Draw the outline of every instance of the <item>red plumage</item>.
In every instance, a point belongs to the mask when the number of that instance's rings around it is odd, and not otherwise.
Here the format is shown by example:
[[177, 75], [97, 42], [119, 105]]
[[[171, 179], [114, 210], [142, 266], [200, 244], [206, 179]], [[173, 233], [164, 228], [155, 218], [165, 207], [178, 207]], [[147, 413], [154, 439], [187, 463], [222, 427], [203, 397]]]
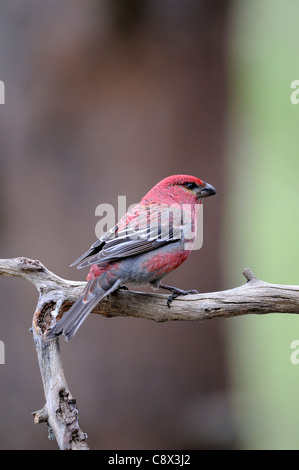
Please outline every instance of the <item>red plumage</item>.
[[175, 175], [164, 179], [156, 185], [116, 225], [92, 245], [89, 250], [74, 262], [79, 268], [91, 266], [87, 279], [87, 284], [82, 295], [66, 314], [47, 334], [49, 340], [63, 333], [67, 340], [71, 339], [87, 316], [101, 299], [117, 289], [125, 283], [142, 284], [150, 283], [154, 288], [161, 287], [174, 292], [168, 299], [167, 305], [179, 295], [184, 295], [193, 291], [186, 291], [161, 284], [161, 279], [182, 264], [189, 256], [196, 237], [197, 214], [201, 199], [216, 193], [214, 187], [195, 177], [187, 175]]

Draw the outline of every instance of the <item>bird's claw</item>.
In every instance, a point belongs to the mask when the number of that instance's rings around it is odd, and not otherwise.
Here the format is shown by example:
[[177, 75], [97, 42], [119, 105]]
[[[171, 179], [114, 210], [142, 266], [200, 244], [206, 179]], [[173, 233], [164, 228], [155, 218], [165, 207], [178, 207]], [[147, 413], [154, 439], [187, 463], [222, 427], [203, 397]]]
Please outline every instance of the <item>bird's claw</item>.
[[168, 308], [170, 308], [172, 301], [178, 297], [178, 296], [183, 295], [194, 294], [198, 294], [198, 291], [196, 290], [184, 290], [178, 289], [172, 293], [168, 298], [167, 300], [167, 304]]
[[[119, 290], [124, 290], [129, 291], [128, 287], [124, 286], [126, 285], [123, 285], [119, 286], [115, 292], [117, 292]], [[109, 293], [106, 297], [108, 301], [109, 299], [110, 294]], [[113, 295], [113, 292], [112, 293]]]

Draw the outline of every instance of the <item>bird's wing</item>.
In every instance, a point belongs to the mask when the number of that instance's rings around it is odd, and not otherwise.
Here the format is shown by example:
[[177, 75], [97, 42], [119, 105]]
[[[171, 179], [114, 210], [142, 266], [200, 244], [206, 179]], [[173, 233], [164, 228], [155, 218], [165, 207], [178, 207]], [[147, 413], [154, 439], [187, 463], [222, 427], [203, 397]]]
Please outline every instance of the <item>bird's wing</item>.
[[80, 263], [78, 268], [82, 268], [94, 264], [98, 264], [143, 253], [157, 248], [166, 244], [176, 242], [182, 238], [184, 227], [190, 222], [190, 218], [180, 206], [170, 206], [159, 204], [145, 206], [138, 204], [121, 219], [119, 223], [106, 233], [90, 247], [90, 249], [77, 259], [72, 265]]

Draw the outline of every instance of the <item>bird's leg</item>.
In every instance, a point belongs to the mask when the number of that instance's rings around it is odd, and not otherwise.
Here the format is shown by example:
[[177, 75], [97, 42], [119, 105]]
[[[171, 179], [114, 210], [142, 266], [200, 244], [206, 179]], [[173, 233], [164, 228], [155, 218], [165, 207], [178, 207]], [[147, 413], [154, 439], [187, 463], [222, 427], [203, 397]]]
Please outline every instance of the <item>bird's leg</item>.
[[173, 293], [168, 297], [167, 301], [167, 305], [170, 309], [170, 306], [171, 302], [179, 296], [182, 295], [194, 294], [198, 294], [198, 291], [196, 290], [184, 290], [174, 287], [163, 284], [159, 284], [159, 287], [166, 290], [172, 291]]
[[[129, 291], [128, 287], [124, 286], [126, 285], [121, 285], [116, 289], [115, 293], [116, 292], [119, 290], [124, 290]], [[111, 294], [109, 294], [105, 297], [109, 300], [109, 295]]]

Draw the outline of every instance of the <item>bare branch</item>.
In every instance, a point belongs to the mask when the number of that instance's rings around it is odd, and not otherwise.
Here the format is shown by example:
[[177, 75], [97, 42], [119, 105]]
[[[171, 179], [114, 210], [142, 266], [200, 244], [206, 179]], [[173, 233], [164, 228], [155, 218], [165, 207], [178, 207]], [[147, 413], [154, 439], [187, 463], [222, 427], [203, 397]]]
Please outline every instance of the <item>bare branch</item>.
[[[35, 285], [39, 292], [39, 299], [33, 319], [33, 335], [43, 381], [46, 403], [43, 409], [34, 413], [34, 422], [47, 422], [50, 429], [50, 435], [54, 435], [61, 449], [88, 449], [86, 442], [86, 436], [81, 430], [78, 425], [76, 404], [69, 391], [64, 374], [59, 349], [58, 339], [48, 341], [44, 339], [46, 333], [62, 316], [81, 295], [86, 283], [66, 280], [59, 277], [47, 269], [42, 263], [25, 258], [10, 259], [0, 260], [0, 275], [22, 277]], [[270, 284], [260, 280], [255, 275], [247, 268], [242, 272], [247, 281], [244, 285], [229, 290], [178, 297], [168, 309], [166, 302], [168, 296], [154, 293], [144, 293], [120, 290], [101, 301], [92, 312], [108, 317], [125, 316], [148, 319], [160, 322], [179, 320], [190, 321], [217, 318], [225, 318], [247, 314], [290, 313], [299, 314], [299, 286]]]
[[68, 289], [75, 293], [78, 287], [78, 296], [85, 283], [73, 283], [60, 278], [45, 268], [42, 263], [24, 258], [17, 258], [13, 259], [0, 260], [0, 275], [13, 276], [24, 278], [36, 286], [39, 292], [39, 300], [33, 318], [32, 331], [43, 383], [46, 404], [41, 410], [33, 412], [35, 423], [47, 422], [50, 440], [56, 438], [60, 450], [89, 450], [86, 441], [87, 435], [80, 430], [78, 423], [78, 412], [76, 406], [76, 402], [71, 395], [65, 377], [59, 349], [59, 341], [56, 339], [52, 341], [44, 341], [44, 335], [45, 329], [50, 326], [53, 316], [59, 318], [68, 307], [74, 300], [71, 293], [65, 302], [64, 296]]

